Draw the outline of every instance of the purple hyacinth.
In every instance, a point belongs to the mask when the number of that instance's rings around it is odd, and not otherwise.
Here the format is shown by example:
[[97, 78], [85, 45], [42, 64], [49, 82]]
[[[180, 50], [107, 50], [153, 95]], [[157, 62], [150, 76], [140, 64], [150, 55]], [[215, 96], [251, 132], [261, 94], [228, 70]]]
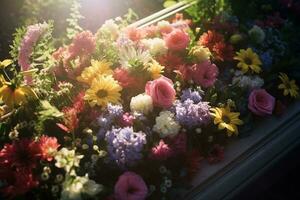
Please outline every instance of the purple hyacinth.
[[189, 89], [186, 89], [182, 91], [181, 100], [184, 101], [188, 99], [190, 99], [195, 103], [199, 103], [202, 99], [202, 98], [199, 92], [197, 91], [192, 91], [191, 88], [187, 88]]
[[108, 152], [111, 159], [112, 160], [116, 162], [119, 166], [123, 168], [127, 166], [131, 166], [135, 164], [136, 162], [142, 158], [142, 154], [141, 152], [143, 148], [144, 144], [146, 144], [146, 134], [140, 131], [141, 132], [134, 132], [133, 128], [131, 127], [126, 127], [124, 128], [112, 128], [112, 130], [107, 132], [106, 135], [106, 140], [108, 144]]
[[186, 128], [191, 128], [207, 124], [210, 120], [210, 116], [209, 111], [210, 107], [208, 102], [203, 102], [195, 103], [190, 99], [188, 99], [183, 102], [176, 102], [175, 105], [176, 120], [182, 125], [188, 127]]
[[122, 116], [124, 111], [123, 112], [123, 107], [120, 105], [116, 105], [108, 104], [107, 109], [109, 115], [113, 118], [117, 118]]

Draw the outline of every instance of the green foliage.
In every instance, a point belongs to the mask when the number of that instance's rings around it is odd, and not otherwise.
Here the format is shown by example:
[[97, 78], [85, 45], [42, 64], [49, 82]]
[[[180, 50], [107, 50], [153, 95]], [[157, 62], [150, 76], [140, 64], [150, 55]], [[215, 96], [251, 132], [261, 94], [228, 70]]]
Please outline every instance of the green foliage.
[[14, 38], [12, 42], [12, 45], [10, 45], [10, 49], [11, 49], [9, 53], [10, 53], [10, 55], [13, 60], [13, 61], [17, 61], [18, 59], [19, 48], [25, 34], [27, 30], [28, 29], [24, 26], [21, 27], [16, 29], [16, 31], [13, 35]]
[[66, 21], [68, 22], [67, 33], [67, 38], [71, 40], [77, 33], [82, 31], [83, 29], [80, 27], [79, 22], [80, 19], [84, 18], [80, 13], [80, 7], [81, 7], [80, 3], [76, 0], [74, 0], [71, 7], [70, 11], [70, 16]]
[[47, 120], [51, 120], [58, 119], [63, 117], [63, 113], [60, 112], [57, 108], [52, 105], [47, 101], [46, 100], [42, 100], [41, 102], [40, 100], [40, 105], [38, 109], [39, 110], [37, 114], [38, 118], [36, 123], [35, 126], [35, 130], [39, 133], [43, 133], [44, 129], [44, 124]]
[[33, 54], [32, 52], [31, 59], [31, 67], [40, 69], [48, 67], [53, 65], [54, 63], [52, 56], [52, 54], [55, 50], [53, 43], [53, 39], [52, 34], [54, 28], [53, 25], [53, 21], [49, 21], [47, 30], [45, 32], [39, 40], [34, 47]]
[[[185, 10], [185, 11], [192, 19], [194, 23], [205, 22], [211, 20], [213, 17], [230, 8], [229, 5], [228, 0], [198, 0], [195, 4]], [[178, 1], [172, 0], [166, 0], [164, 4], [164, 7], [168, 7], [174, 5], [175, 3], [182, 2], [194, 2], [191, 0], [176, 0]]]

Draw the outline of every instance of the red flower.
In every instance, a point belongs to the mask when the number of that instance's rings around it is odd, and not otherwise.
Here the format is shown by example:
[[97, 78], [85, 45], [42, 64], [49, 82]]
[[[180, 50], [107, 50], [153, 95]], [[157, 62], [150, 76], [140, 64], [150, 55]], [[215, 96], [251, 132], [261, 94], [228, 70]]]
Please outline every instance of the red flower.
[[3, 193], [4, 197], [11, 198], [11, 199], [16, 197], [17, 196], [24, 194], [30, 190], [38, 186], [38, 182], [30, 170], [20, 169], [15, 171], [10, 167], [1, 167], [0, 170], [0, 180], [4, 182], [4, 186], [2, 185], [0, 190], [2, 194]]
[[168, 144], [164, 143], [163, 139], [162, 141], [161, 139], [159, 143], [157, 146], [153, 147], [151, 151], [150, 158], [158, 160], [165, 160], [169, 158], [169, 157], [173, 155], [173, 152], [171, 148], [169, 148]]
[[189, 44], [190, 40], [190, 38], [188, 34], [182, 30], [180, 29], [176, 29], [169, 33], [170, 34], [165, 35], [164, 39], [166, 43], [166, 45], [170, 50], [179, 51], [186, 49]]
[[7, 166], [19, 168], [30, 169], [35, 168], [38, 160], [40, 159], [41, 154], [41, 150], [39, 144], [29, 139], [20, 139], [22, 140], [15, 141], [11, 144], [5, 144], [3, 148], [0, 152], [0, 165], [3, 166]]
[[223, 35], [218, 33], [214, 31], [209, 30], [207, 33], [202, 34], [202, 36], [200, 37], [198, 42], [200, 46], [201, 45], [207, 47], [212, 51], [213, 48], [216, 43], [223, 42], [224, 40], [224, 39]]
[[43, 136], [39, 139], [39, 143], [41, 150], [41, 155], [43, 159], [48, 161], [52, 161], [53, 157], [53, 155], [57, 150], [60, 145], [57, 143], [57, 139], [54, 137]]
[[158, 62], [163, 66], [165, 66], [166, 71], [169, 73], [179, 68], [179, 66], [183, 65], [184, 63], [183, 59], [179, 56], [178, 56], [175, 54], [170, 52], [158, 58]]
[[224, 36], [218, 32], [212, 31], [209, 30], [208, 32], [203, 34], [198, 41], [199, 45], [201, 45], [209, 48], [209, 50], [213, 53], [216, 60], [224, 61], [225, 60], [232, 60], [234, 54], [233, 49], [234, 48], [230, 45], [227, 45], [224, 41]]
[[116, 68], [114, 71], [113, 77], [118, 81], [123, 88], [129, 88], [136, 87], [134, 86], [138, 83], [135, 78], [136, 77], [131, 76], [128, 71], [129, 70], [127, 70], [123, 68]]
[[64, 107], [62, 111], [64, 114], [64, 122], [66, 126], [68, 129], [67, 133], [68, 132], [70, 132], [77, 128], [79, 120], [78, 119], [77, 114], [77, 110], [75, 108], [69, 107], [65, 107], [65, 109]]
[[75, 98], [73, 101], [73, 107], [76, 111], [77, 110], [78, 113], [82, 112], [84, 109], [84, 98], [85, 94], [84, 92], [80, 92]]
[[218, 163], [219, 162], [223, 160], [224, 158], [224, 148], [221, 146], [217, 144], [215, 144], [212, 148], [208, 154], [207, 159], [210, 164]]
[[227, 45], [223, 42], [219, 42], [214, 45], [212, 50], [215, 56], [216, 61], [217, 60], [224, 61], [224, 60], [231, 61], [233, 59], [234, 53], [232, 45]]

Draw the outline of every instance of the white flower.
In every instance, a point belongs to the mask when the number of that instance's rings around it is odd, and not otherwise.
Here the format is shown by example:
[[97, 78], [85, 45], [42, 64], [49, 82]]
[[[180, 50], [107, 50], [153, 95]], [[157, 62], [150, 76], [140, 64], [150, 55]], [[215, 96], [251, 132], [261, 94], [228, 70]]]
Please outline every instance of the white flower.
[[250, 90], [258, 88], [261, 88], [264, 84], [264, 80], [258, 76], [257, 75], [251, 76], [243, 75], [241, 71], [237, 71], [236, 70], [235, 75], [232, 80], [232, 84], [237, 85], [242, 88], [245, 88]]
[[163, 29], [167, 27], [171, 27], [171, 25], [168, 21], [162, 20], [163, 21], [159, 21], [157, 24], [157, 26], [159, 29]]
[[167, 51], [167, 47], [164, 40], [160, 38], [154, 38], [150, 39], [146, 39], [142, 40], [142, 42], [149, 50], [152, 55], [161, 55], [166, 53]]
[[136, 48], [135, 46], [129, 45], [128, 46], [124, 46], [120, 47], [119, 51], [120, 61], [121, 66], [128, 69], [133, 69], [138, 67], [142, 67], [151, 61], [152, 58], [149, 51], [142, 48]]
[[66, 177], [65, 181], [62, 185], [61, 199], [64, 200], [81, 200], [82, 198], [81, 194], [86, 194], [92, 197], [101, 192], [103, 188], [102, 185], [97, 184], [95, 181], [89, 179], [87, 175], [83, 177], [77, 176], [75, 174], [75, 177], [71, 176]]
[[55, 166], [59, 168], [63, 168], [67, 171], [65, 172], [69, 172], [73, 166], [75, 167], [79, 167], [80, 160], [83, 158], [83, 155], [77, 155], [75, 154], [75, 150], [68, 150], [67, 148], [63, 148], [59, 151], [58, 151], [55, 157], [56, 162], [55, 165]]
[[104, 24], [101, 26], [101, 30], [109, 34], [111, 34], [112, 38], [115, 38], [113, 39], [117, 38], [119, 31], [119, 27], [115, 22], [114, 20], [110, 19], [111, 20], [106, 20]]
[[169, 111], [162, 111], [156, 119], [156, 123], [153, 128], [153, 131], [159, 133], [160, 137], [163, 138], [168, 136], [173, 137], [179, 133], [180, 127], [179, 123], [175, 121], [175, 117], [173, 113]]
[[147, 114], [153, 110], [153, 103], [152, 99], [149, 95], [145, 94], [140, 94], [136, 96], [131, 98], [130, 107], [131, 111], [134, 111], [139, 112], [145, 114]]

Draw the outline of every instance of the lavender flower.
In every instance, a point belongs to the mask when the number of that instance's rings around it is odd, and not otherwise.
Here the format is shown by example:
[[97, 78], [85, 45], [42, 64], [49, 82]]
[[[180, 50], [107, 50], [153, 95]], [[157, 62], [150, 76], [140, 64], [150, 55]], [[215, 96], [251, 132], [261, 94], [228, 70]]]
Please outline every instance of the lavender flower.
[[116, 105], [108, 104], [107, 109], [109, 115], [113, 118], [117, 118], [122, 116], [124, 111], [123, 112], [123, 107], [120, 105]]
[[195, 103], [190, 99], [188, 99], [183, 102], [176, 102], [175, 104], [175, 108], [176, 118], [178, 122], [184, 126], [187, 126], [188, 128], [192, 128], [196, 126], [199, 126], [207, 124], [210, 120], [209, 107], [208, 102], [203, 102]]
[[195, 103], [199, 103], [202, 99], [202, 97], [201, 97], [199, 92], [197, 91], [192, 91], [191, 88], [187, 88], [189, 89], [186, 89], [182, 91], [181, 100], [184, 101], [188, 99], [192, 100]]
[[142, 132], [134, 132], [132, 127], [127, 127], [123, 128], [114, 128], [106, 133], [106, 140], [108, 144], [108, 152], [112, 161], [113, 159], [119, 166], [123, 168], [127, 166], [131, 166], [135, 164], [136, 162], [142, 158], [142, 154], [141, 152], [143, 148], [144, 144], [146, 144], [146, 134]]

